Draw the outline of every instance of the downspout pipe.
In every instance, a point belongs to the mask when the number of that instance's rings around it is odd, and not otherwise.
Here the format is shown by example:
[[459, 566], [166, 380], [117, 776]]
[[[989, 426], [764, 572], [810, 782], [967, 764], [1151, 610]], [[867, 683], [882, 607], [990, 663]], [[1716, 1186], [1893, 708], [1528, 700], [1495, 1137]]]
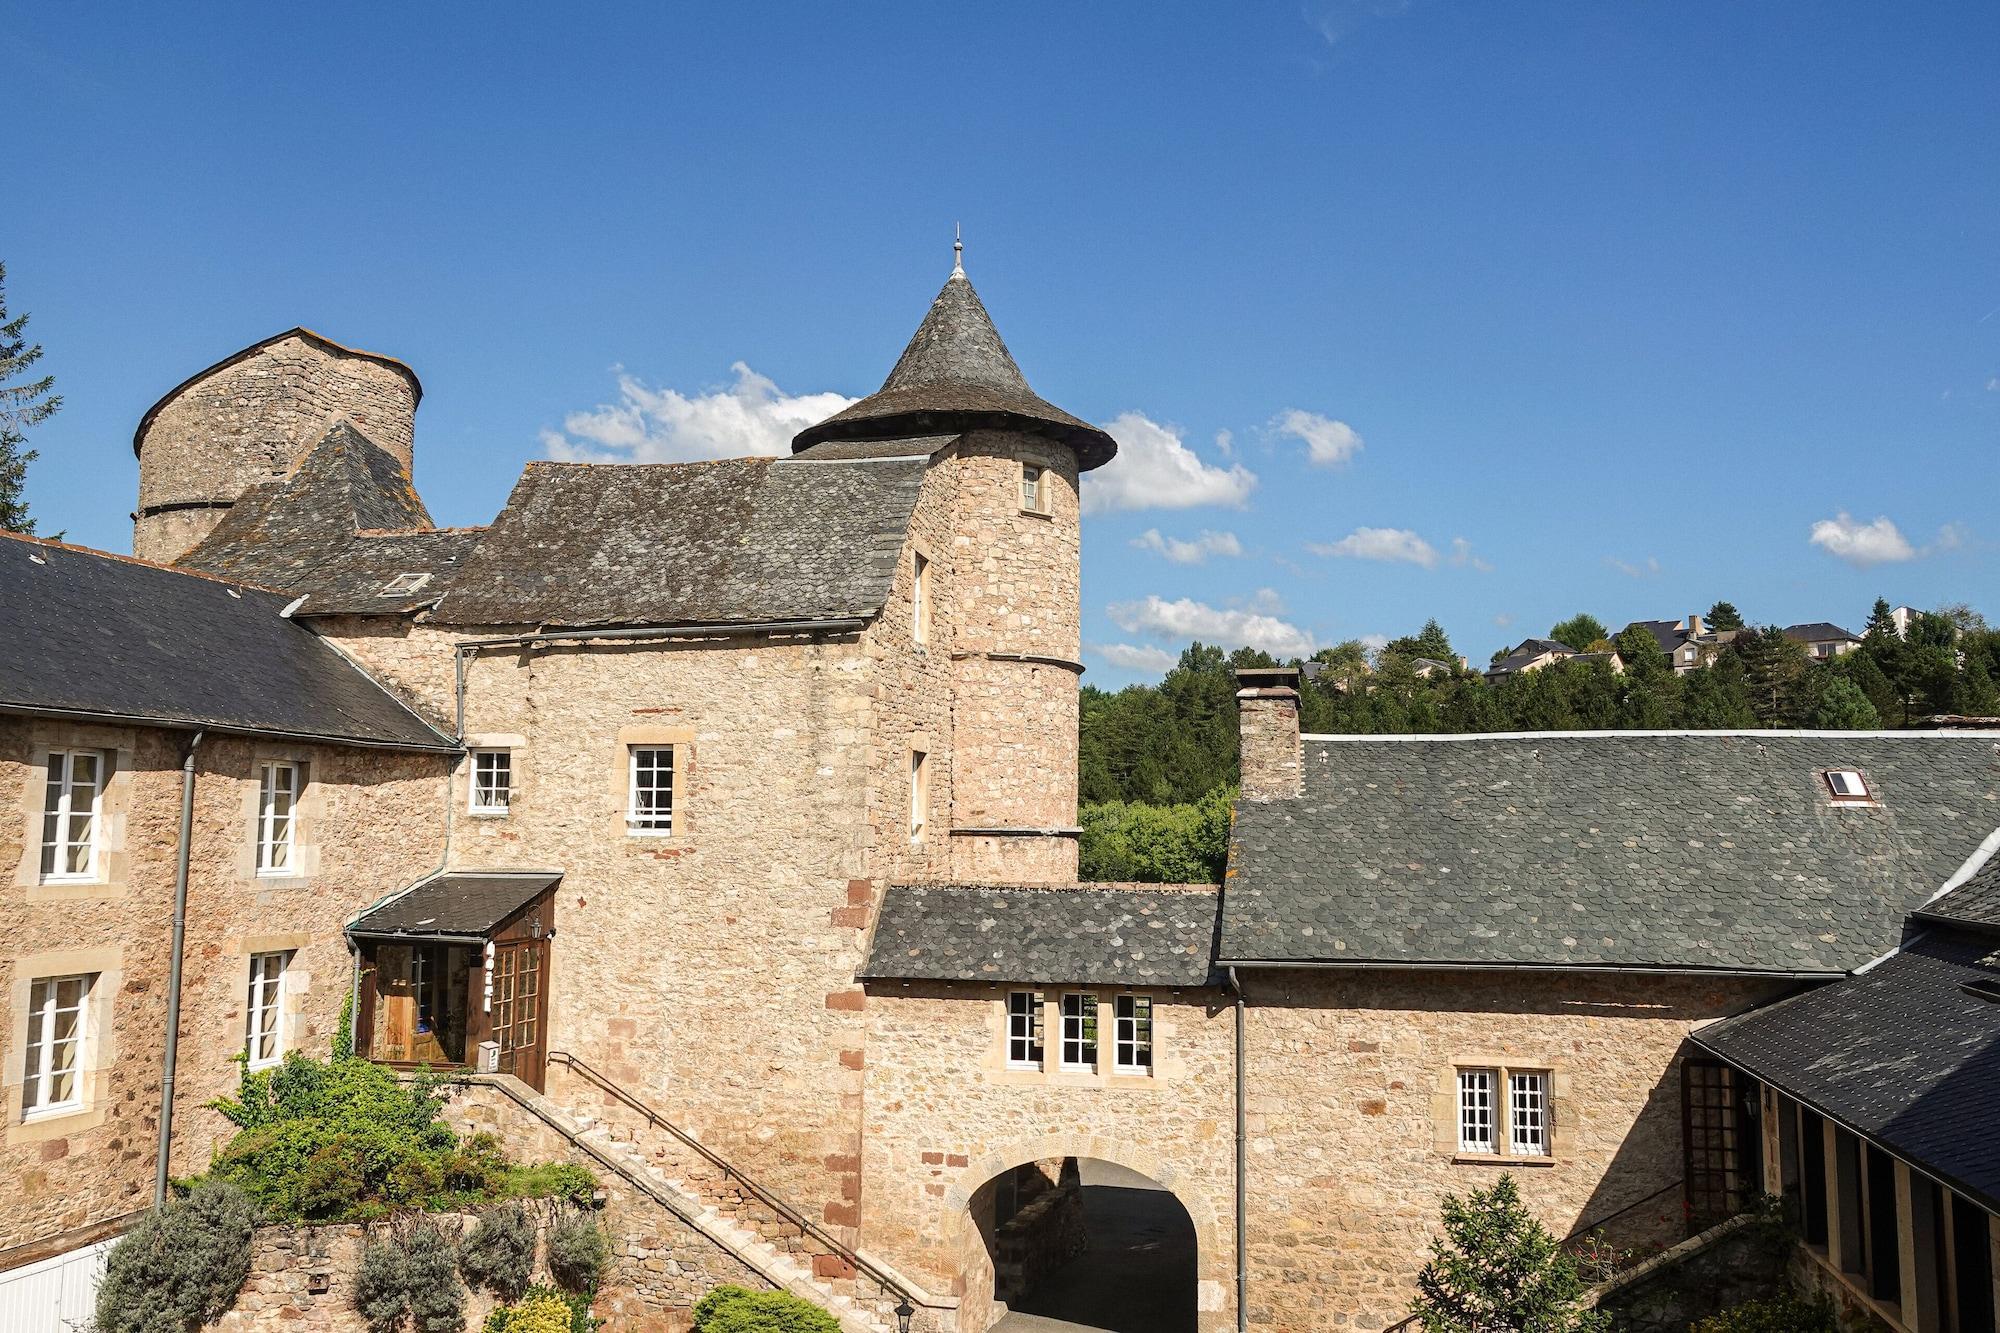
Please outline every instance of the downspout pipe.
[[1235, 966], [1226, 969], [1229, 987], [1235, 998], [1234, 1010], [1235, 1168], [1234, 1190], [1236, 1318], [1237, 1333], [1248, 1333], [1247, 1205], [1246, 1176], [1247, 1154], [1247, 1126], [1245, 1072], [1245, 997]]
[[169, 1176], [182, 987], [197, 756], [206, 731], [196, 731], [190, 742], [183, 761], [179, 837], [176, 856], [175, 889], [165, 1027], [154, 1204], [157, 1208], [165, 1203]]

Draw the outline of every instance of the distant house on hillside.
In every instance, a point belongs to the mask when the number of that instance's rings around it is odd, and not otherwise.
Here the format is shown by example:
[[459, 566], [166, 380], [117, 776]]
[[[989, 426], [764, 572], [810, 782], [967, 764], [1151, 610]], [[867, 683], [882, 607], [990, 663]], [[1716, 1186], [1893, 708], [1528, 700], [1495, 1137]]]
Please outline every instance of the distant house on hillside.
[[1699, 668], [1719, 646], [1718, 637], [1708, 632], [1701, 615], [1691, 614], [1680, 620], [1637, 620], [1626, 625], [1620, 634], [1633, 629], [1641, 629], [1651, 634], [1668, 658], [1677, 674], [1685, 674]]
[[1581, 653], [1559, 641], [1541, 638], [1529, 638], [1486, 669], [1485, 676], [1489, 682], [1496, 682], [1506, 677], [1526, 673], [1554, 663], [1571, 660], [1604, 661], [1609, 663], [1614, 674], [1622, 674], [1623, 661], [1616, 652]]
[[1810, 656], [1817, 660], [1830, 660], [1854, 650], [1863, 642], [1859, 637], [1836, 625], [1826, 622], [1813, 622], [1788, 626], [1781, 630], [1785, 638], [1802, 644]]

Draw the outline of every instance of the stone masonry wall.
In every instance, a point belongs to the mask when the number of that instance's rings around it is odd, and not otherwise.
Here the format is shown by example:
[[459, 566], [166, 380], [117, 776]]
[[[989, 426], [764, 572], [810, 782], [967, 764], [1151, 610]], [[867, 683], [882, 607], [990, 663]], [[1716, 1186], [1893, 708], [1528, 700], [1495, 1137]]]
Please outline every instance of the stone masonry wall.
[[[948, 608], [954, 683], [952, 710], [957, 775], [949, 811], [953, 828], [1069, 829], [1076, 824], [1080, 544], [1080, 515], [1075, 454], [1065, 446], [1028, 434], [983, 431], [970, 434], [939, 464], [957, 483], [952, 534], [953, 595]], [[996, 837], [954, 837], [953, 877], [973, 881], [1072, 882], [1076, 875], [1077, 845], [1074, 836]], [[1043, 467], [1044, 512], [1026, 511], [1021, 504], [1022, 464]]]
[[[1247, 973], [1251, 1327], [1380, 1330], [1404, 1316], [1445, 1195], [1490, 1186], [1502, 1171], [1513, 1171], [1524, 1197], [1559, 1238], [1611, 1215], [1680, 1180], [1681, 1170], [1679, 1063], [1687, 1031], [1772, 997], [1781, 987], [1732, 979], [1484, 973], [1260, 972]], [[1547, 1159], [1461, 1158], [1455, 1150], [1455, 1065], [1542, 1069], [1551, 1072], [1554, 1154]], [[1679, 1192], [1671, 1189], [1608, 1227], [1619, 1244], [1643, 1247], [1674, 1243], [1684, 1234]]]
[[[184, 732], [0, 719], [0, 906], [0, 996], [7, 1006], [0, 1034], [0, 1248], [48, 1242], [150, 1205], [154, 1173]], [[348, 914], [435, 867], [441, 843], [440, 757], [276, 744], [211, 735], [199, 750], [175, 1120], [175, 1175], [199, 1172], [228, 1126], [203, 1104], [238, 1087], [236, 1055], [245, 1048], [249, 956], [257, 951], [292, 951], [283, 1000], [287, 1046], [324, 1054], [352, 975], [340, 925]], [[52, 746], [96, 749], [116, 755], [103, 815], [107, 848], [99, 882], [44, 884], [39, 879], [40, 814], [47, 750]], [[86, 1015], [84, 1102], [79, 1110], [23, 1121], [21, 1089], [29, 987], [36, 977], [96, 974]], [[251, 854], [257, 761], [264, 757], [304, 759], [310, 779], [300, 810], [301, 877], [258, 879]]]
[[[1232, 1013], [1219, 991], [1149, 991], [1155, 998], [1155, 1075], [1150, 1078], [1008, 1070], [1004, 1058], [1004, 989], [977, 985], [877, 983], [871, 987], [864, 1144], [863, 1239], [869, 1248], [936, 1291], [963, 1299], [960, 1333], [982, 1333], [994, 1276], [971, 1212], [977, 1195], [991, 1219], [989, 1181], [1012, 1166], [1053, 1158], [1094, 1158], [1134, 1169], [1172, 1190], [1193, 1219], [1198, 1244], [1200, 1325], [1204, 1333], [1231, 1327], [1233, 1181]], [[1117, 988], [1095, 988], [1109, 1001]]]
[[[294, 334], [213, 370], [160, 406], [146, 425], [140, 441], [139, 516], [135, 522], [134, 555], [169, 564], [207, 534], [249, 485], [284, 477], [326, 430], [342, 419], [351, 419], [376, 443], [411, 468], [417, 385], [408, 370]], [[159, 509], [191, 502], [219, 502], [223, 508]]]
[[1301, 794], [1303, 769], [1298, 691], [1292, 688], [1246, 688], [1238, 691], [1241, 768], [1240, 790], [1243, 797], [1253, 800], [1286, 799]]

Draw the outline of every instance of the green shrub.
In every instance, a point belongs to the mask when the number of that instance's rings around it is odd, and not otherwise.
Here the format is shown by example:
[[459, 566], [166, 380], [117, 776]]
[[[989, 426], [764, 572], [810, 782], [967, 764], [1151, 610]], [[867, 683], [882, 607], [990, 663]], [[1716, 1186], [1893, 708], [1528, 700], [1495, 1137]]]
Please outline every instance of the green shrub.
[[1790, 1293], [1770, 1299], [1754, 1301], [1737, 1306], [1690, 1325], [1690, 1333], [1835, 1333], [1838, 1328], [1831, 1300], [1822, 1295], [1810, 1300]]
[[353, 1303], [371, 1333], [396, 1333], [401, 1328], [407, 1308], [407, 1275], [403, 1249], [393, 1237], [371, 1240], [362, 1251], [354, 1280]]
[[469, 1284], [489, 1290], [504, 1301], [518, 1300], [529, 1286], [536, 1252], [536, 1227], [527, 1210], [517, 1202], [506, 1202], [484, 1210], [460, 1252], [460, 1268]]
[[252, 1234], [258, 1219], [255, 1205], [241, 1190], [222, 1182], [198, 1181], [189, 1194], [152, 1211], [112, 1247], [97, 1298], [94, 1326], [98, 1333], [176, 1333], [211, 1322], [229, 1308], [250, 1271]]
[[1537, 1333], [1583, 1333], [1608, 1327], [1604, 1315], [1579, 1308], [1583, 1285], [1574, 1260], [1522, 1203], [1513, 1176], [1503, 1174], [1489, 1191], [1473, 1191], [1463, 1200], [1448, 1194], [1441, 1205], [1444, 1235], [1431, 1242], [1432, 1257], [1418, 1276], [1419, 1295], [1410, 1308], [1425, 1333], [1484, 1333], [1499, 1329], [1533, 1330]]
[[355, 1280], [354, 1304], [372, 1333], [400, 1333], [406, 1314], [415, 1333], [463, 1333], [467, 1293], [458, 1276], [457, 1238], [432, 1218], [419, 1215], [408, 1218], [388, 1236], [369, 1242], [362, 1253]]
[[1231, 815], [1236, 789], [1231, 787], [1214, 790], [1197, 803], [1163, 806], [1118, 801], [1084, 805], [1080, 810], [1080, 878], [1087, 881], [1190, 883], [1220, 883], [1226, 863]]
[[282, 1220], [378, 1219], [400, 1210], [462, 1208], [504, 1197], [588, 1197], [596, 1182], [585, 1169], [564, 1164], [530, 1168], [510, 1166], [496, 1138], [478, 1133], [462, 1141], [442, 1120], [442, 1080], [425, 1075], [404, 1082], [383, 1068], [361, 1059], [316, 1061], [294, 1052], [276, 1070], [244, 1075], [240, 1096], [212, 1104], [241, 1131], [215, 1155], [209, 1173], [240, 1186], [272, 1218]]
[[574, 1292], [593, 1293], [610, 1262], [610, 1246], [608, 1238], [593, 1218], [570, 1209], [554, 1221], [547, 1235], [547, 1262], [551, 1273], [562, 1287]]
[[754, 1292], [736, 1286], [722, 1286], [712, 1290], [697, 1303], [694, 1310], [693, 1333], [840, 1333], [838, 1322], [833, 1315], [815, 1305], [784, 1292]]

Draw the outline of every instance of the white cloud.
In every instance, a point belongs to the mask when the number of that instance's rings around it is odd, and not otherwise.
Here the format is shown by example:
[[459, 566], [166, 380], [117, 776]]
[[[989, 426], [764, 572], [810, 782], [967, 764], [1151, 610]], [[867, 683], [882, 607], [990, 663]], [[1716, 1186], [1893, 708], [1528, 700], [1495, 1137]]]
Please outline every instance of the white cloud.
[[1363, 559], [1375, 561], [1409, 563], [1434, 569], [1439, 563], [1439, 555], [1435, 548], [1413, 531], [1405, 529], [1362, 527], [1338, 541], [1331, 543], [1309, 543], [1306, 549], [1319, 556]]
[[1238, 463], [1221, 468], [1205, 464], [1173, 428], [1159, 424], [1137, 412], [1127, 412], [1102, 425], [1118, 444], [1118, 454], [1110, 463], [1084, 476], [1082, 506], [1085, 513], [1153, 508], [1172, 509], [1214, 505], [1242, 508], [1258, 478]]
[[1515, 618], [1511, 613], [1498, 613], [1492, 617], [1492, 621], [1495, 626], [1504, 629], [1512, 625]]
[[830, 416], [856, 401], [834, 392], [789, 395], [740, 360], [732, 365], [735, 383], [687, 396], [673, 389], [656, 389], [621, 371], [618, 377], [619, 401], [566, 415], [562, 431], [543, 430], [540, 437], [549, 457], [562, 461], [609, 462], [673, 462], [752, 455], [780, 456], [789, 453], [792, 437], [800, 430]]
[[1810, 542], [1856, 567], [1864, 568], [1880, 564], [1908, 561], [1918, 554], [1893, 522], [1887, 516], [1878, 516], [1873, 522], [1863, 524], [1842, 510], [1835, 518], [1817, 521], [1811, 528]]
[[1637, 579], [1656, 576], [1662, 572], [1661, 562], [1655, 557], [1649, 556], [1641, 562], [1630, 562], [1611, 556], [1606, 556], [1605, 563], [1625, 576]]
[[1985, 384], [1986, 390], [1990, 392], [2000, 392], [2000, 375], [1989, 376]]
[[1963, 525], [1955, 523], [1947, 523], [1940, 528], [1936, 539], [1928, 549], [1930, 551], [1947, 551], [1956, 550], [1966, 545], [1970, 539], [1970, 533]]
[[1360, 635], [1357, 641], [1364, 647], [1371, 658], [1375, 657], [1391, 642], [1388, 636], [1377, 633]]
[[1234, 457], [1233, 432], [1227, 429], [1217, 430], [1214, 440], [1215, 447], [1219, 453], [1226, 457]]
[[1461, 536], [1454, 537], [1451, 544], [1452, 550], [1449, 562], [1455, 567], [1469, 567], [1478, 572], [1484, 573], [1493, 571], [1492, 564], [1474, 553], [1471, 541]]
[[1106, 609], [1111, 620], [1126, 632], [1148, 634], [1177, 641], [1196, 639], [1229, 647], [1248, 646], [1282, 658], [1309, 656], [1317, 647], [1311, 634], [1262, 608], [1275, 606], [1275, 594], [1260, 593], [1252, 609], [1218, 608], [1186, 598], [1169, 601], [1153, 594], [1137, 601], [1110, 604]]
[[1347, 423], [1315, 413], [1294, 409], [1281, 414], [1273, 420], [1272, 427], [1278, 434], [1299, 439], [1306, 444], [1310, 461], [1315, 465], [1331, 466], [1347, 462], [1364, 447], [1362, 438]]
[[1135, 671], [1163, 673], [1175, 666], [1179, 660], [1178, 655], [1160, 647], [1116, 643], [1100, 645], [1090, 645], [1088, 651], [1111, 665]]
[[1192, 540], [1163, 536], [1158, 529], [1149, 529], [1129, 543], [1133, 547], [1154, 552], [1177, 564], [1191, 565], [1202, 564], [1211, 556], [1239, 557], [1244, 553], [1239, 540], [1232, 532], [1203, 530]]

